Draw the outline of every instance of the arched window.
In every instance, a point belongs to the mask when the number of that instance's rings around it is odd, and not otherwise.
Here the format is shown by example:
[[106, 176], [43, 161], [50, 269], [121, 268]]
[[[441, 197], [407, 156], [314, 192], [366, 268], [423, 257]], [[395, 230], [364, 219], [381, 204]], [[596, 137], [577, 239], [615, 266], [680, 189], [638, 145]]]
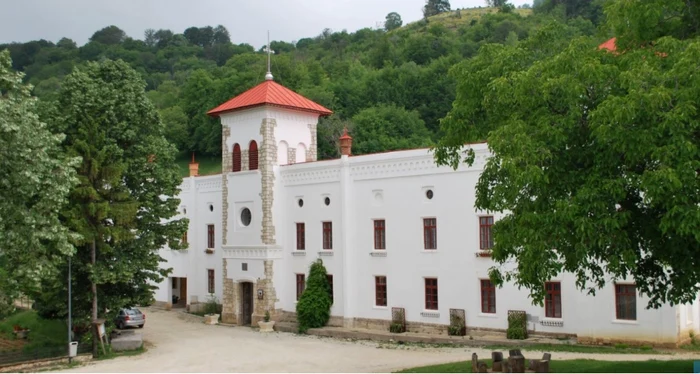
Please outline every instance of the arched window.
[[257, 144], [255, 140], [252, 140], [249, 145], [249, 170], [257, 170], [258, 168], [258, 148]]
[[235, 172], [241, 171], [241, 149], [238, 143], [235, 143], [233, 147], [232, 159], [233, 163], [232, 167], [232, 171]]

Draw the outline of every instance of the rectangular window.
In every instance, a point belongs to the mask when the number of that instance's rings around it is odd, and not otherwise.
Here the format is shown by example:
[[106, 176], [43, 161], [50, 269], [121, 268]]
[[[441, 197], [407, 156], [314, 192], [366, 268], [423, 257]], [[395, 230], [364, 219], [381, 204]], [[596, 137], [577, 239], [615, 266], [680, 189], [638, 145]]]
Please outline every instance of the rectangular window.
[[207, 270], [208, 274], [208, 293], [212, 294], [215, 293], [215, 273], [214, 269], [209, 269]]
[[211, 249], [215, 248], [215, 229], [213, 224], [211, 224], [207, 226], [207, 248]]
[[305, 250], [305, 224], [303, 223], [296, 223], [296, 249], [299, 250]]
[[620, 320], [636, 320], [636, 286], [634, 285], [615, 284], [616, 308], [616, 318]]
[[480, 234], [480, 249], [485, 250], [492, 249], [493, 245], [492, 226], [494, 222], [493, 216], [488, 216], [479, 218]]
[[182, 242], [183, 244], [187, 244], [188, 242], [188, 235], [187, 231], [185, 231], [182, 238]]
[[385, 276], [375, 276], [375, 306], [387, 306], [387, 285]]
[[328, 250], [332, 249], [332, 222], [323, 222], [323, 249], [328, 249]]
[[385, 220], [374, 220], [374, 250], [382, 250], [386, 249], [386, 241], [385, 224]]
[[438, 310], [438, 282], [437, 278], [425, 278], [425, 310]]
[[545, 285], [546, 296], [545, 297], [545, 313], [546, 317], [555, 318], [562, 318], [561, 301], [561, 286], [560, 282], [546, 282]]
[[489, 280], [480, 280], [481, 286], [481, 313], [496, 313], [496, 306], [495, 287], [493, 283]]
[[305, 287], [305, 274], [296, 274], [296, 300], [298, 301], [304, 291]]
[[436, 222], [436, 218], [427, 218], [423, 220], [424, 222], [424, 249], [428, 249], [433, 250], [437, 248]]
[[334, 290], [333, 283], [333, 275], [329, 274], [327, 274], [327, 280], [329, 284], [329, 294], [333, 303], [334, 300], [334, 295], [333, 288]]

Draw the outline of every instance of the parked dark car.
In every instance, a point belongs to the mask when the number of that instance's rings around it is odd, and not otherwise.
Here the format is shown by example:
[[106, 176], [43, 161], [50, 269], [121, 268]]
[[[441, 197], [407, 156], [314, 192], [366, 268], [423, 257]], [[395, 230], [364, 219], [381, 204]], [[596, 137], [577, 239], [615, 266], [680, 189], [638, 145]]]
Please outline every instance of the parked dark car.
[[139, 328], [144, 328], [146, 315], [136, 308], [122, 308], [119, 312], [114, 322], [118, 329], [123, 329], [127, 327], [132, 327], [136, 326]]

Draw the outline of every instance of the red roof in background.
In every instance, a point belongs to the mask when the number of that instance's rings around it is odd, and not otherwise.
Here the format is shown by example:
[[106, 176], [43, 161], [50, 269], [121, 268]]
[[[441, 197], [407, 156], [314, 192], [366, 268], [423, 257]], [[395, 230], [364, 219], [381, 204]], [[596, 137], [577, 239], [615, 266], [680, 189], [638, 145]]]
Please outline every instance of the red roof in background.
[[610, 51], [615, 52], [616, 50], [616, 38], [614, 37], [598, 46], [600, 47], [597, 48], [602, 49], [606, 49]]
[[281, 85], [271, 80], [268, 80], [237, 96], [209, 111], [207, 114], [214, 116], [222, 113], [245, 109], [263, 105], [272, 105], [285, 108], [317, 113], [321, 115], [331, 115], [332, 111], [304, 97]]

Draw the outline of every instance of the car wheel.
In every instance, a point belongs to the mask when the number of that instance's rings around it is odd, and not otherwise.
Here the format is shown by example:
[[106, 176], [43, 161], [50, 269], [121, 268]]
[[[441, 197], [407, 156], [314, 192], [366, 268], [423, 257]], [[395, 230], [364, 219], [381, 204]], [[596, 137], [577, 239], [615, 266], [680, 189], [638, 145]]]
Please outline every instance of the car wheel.
[[120, 322], [118, 325], [118, 329], [122, 330], [124, 329], [124, 325], [123, 322]]
[[144, 327], [144, 324], [142, 324], [137, 327], [142, 328]]

